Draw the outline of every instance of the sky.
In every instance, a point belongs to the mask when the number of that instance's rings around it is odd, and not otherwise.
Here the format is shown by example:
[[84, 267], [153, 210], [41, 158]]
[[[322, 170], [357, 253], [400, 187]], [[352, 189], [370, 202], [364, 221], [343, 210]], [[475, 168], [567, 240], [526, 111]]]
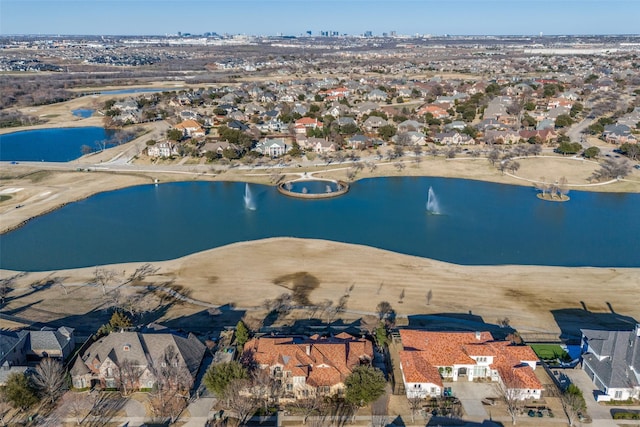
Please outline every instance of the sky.
[[0, 34], [87, 35], [160, 35], [182, 33], [201, 34], [208, 31], [223, 34], [271, 35], [300, 35], [310, 31], [315, 35], [326, 30], [355, 36], [371, 30], [375, 36], [394, 31], [398, 34], [467, 35], [612, 34], [640, 34], [640, 0], [349, 0], [81, 0], [0, 0]]

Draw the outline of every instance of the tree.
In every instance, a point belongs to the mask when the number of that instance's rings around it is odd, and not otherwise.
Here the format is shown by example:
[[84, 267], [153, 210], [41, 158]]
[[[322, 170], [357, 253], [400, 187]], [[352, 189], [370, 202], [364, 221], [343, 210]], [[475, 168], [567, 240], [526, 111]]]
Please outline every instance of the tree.
[[249, 340], [249, 331], [245, 324], [242, 320], [239, 320], [236, 326], [235, 334], [236, 342], [237, 347], [241, 350], [243, 348], [245, 343]]
[[600, 154], [600, 150], [599, 148], [595, 146], [588, 147], [590, 148], [585, 149], [583, 153], [583, 157], [590, 159], [595, 158]]
[[124, 359], [119, 362], [118, 370], [119, 384], [123, 395], [127, 395], [133, 391], [138, 386], [138, 382], [143, 372], [140, 366], [136, 364], [136, 362], [130, 359]]
[[497, 394], [503, 401], [505, 403], [506, 409], [512, 420], [512, 424], [515, 425], [517, 421], [517, 417], [522, 403], [522, 391], [519, 389], [510, 387], [509, 384], [515, 384], [517, 379], [516, 375], [512, 368], [500, 371], [500, 375], [501, 377], [495, 385], [495, 390]]
[[396, 128], [392, 125], [385, 125], [378, 128], [378, 135], [386, 141], [387, 141], [396, 134]]
[[106, 295], [107, 289], [115, 280], [117, 275], [115, 271], [97, 267], [94, 271], [94, 283], [98, 285], [102, 288], [103, 295]]
[[634, 143], [623, 143], [625, 144], [621, 144], [619, 149], [621, 154], [625, 155], [626, 156], [630, 159], [632, 160], [636, 160], [640, 159], [640, 144]]
[[575, 118], [579, 113], [583, 111], [584, 108], [582, 104], [578, 102], [576, 102], [571, 108], [570, 112], [570, 116], [573, 118]]
[[631, 171], [631, 166], [629, 162], [625, 159], [621, 161], [616, 161], [616, 160], [607, 158], [601, 164], [601, 168], [593, 172], [591, 178], [600, 181], [606, 179], [613, 179], [627, 176]]
[[433, 293], [431, 289], [427, 292], [426, 297], [427, 305], [430, 305], [431, 299], [432, 301]]
[[500, 155], [500, 153], [498, 149], [493, 149], [488, 153], [487, 158], [491, 164], [492, 165], [494, 165], [497, 160], [499, 159]]
[[376, 307], [376, 311], [380, 320], [383, 320], [389, 316], [393, 311], [391, 304], [386, 301], [381, 301]]
[[557, 116], [555, 123], [556, 128], [561, 128], [565, 127], [570, 126], [573, 122], [572, 118], [568, 115], [566, 114], [562, 114]]
[[184, 135], [182, 131], [174, 128], [167, 131], [167, 137], [169, 140], [176, 141], [180, 141], [183, 137]]
[[37, 365], [33, 379], [33, 383], [43, 396], [47, 397], [50, 401], [53, 404], [65, 385], [65, 371], [61, 362], [50, 358], [45, 358]]
[[388, 337], [387, 328], [386, 328], [384, 323], [383, 322], [379, 322], [374, 332], [374, 337], [376, 344], [379, 348], [382, 348], [387, 345], [388, 341]]
[[415, 396], [413, 397], [408, 398], [409, 407], [411, 411], [411, 415], [412, 423], [415, 423], [415, 415], [420, 409], [424, 401], [423, 397]]
[[320, 413], [324, 405], [324, 401], [322, 397], [323, 396], [315, 395], [309, 398], [301, 399], [295, 399], [292, 404], [302, 415], [303, 419], [302, 424], [306, 424], [307, 420], [312, 414], [316, 413]]
[[7, 400], [11, 403], [13, 407], [23, 411], [28, 409], [39, 401], [33, 386], [30, 382], [28, 377], [23, 373], [16, 373], [18, 372], [10, 374], [7, 378], [3, 392]]
[[579, 152], [582, 148], [581, 144], [577, 142], [573, 143], [564, 141], [566, 142], [561, 142], [558, 146], [555, 151], [559, 153], [564, 155], [569, 154], [575, 154]]
[[238, 425], [245, 425], [248, 418], [255, 412], [259, 405], [258, 401], [251, 393], [247, 393], [247, 391], [250, 387], [250, 382], [245, 379], [235, 379], [229, 383], [225, 390], [224, 397], [228, 409], [237, 416]]
[[561, 401], [564, 411], [568, 419], [570, 426], [573, 426], [578, 417], [579, 413], [586, 409], [586, 403], [581, 390], [573, 384], [570, 384], [562, 394]]
[[130, 318], [125, 314], [118, 310], [116, 310], [113, 314], [110, 320], [109, 324], [113, 330], [117, 330], [126, 329], [132, 327], [132, 323]]
[[205, 374], [203, 381], [208, 390], [214, 393], [219, 397], [223, 397], [227, 388], [232, 381], [237, 380], [247, 379], [248, 375], [247, 371], [240, 363], [233, 361], [210, 365], [210, 367]]
[[354, 405], [362, 407], [367, 405], [374, 401], [384, 394], [386, 383], [384, 375], [380, 370], [374, 367], [366, 365], [362, 365], [354, 368], [353, 370], [345, 380], [346, 393], [345, 394], [345, 400]]
[[162, 419], [170, 418], [172, 423], [176, 421], [178, 416], [186, 406], [189, 395], [189, 391], [193, 385], [193, 379], [187, 367], [180, 361], [176, 348], [172, 345], [166, 347], [160, 359], [154, 362], [153, 371], [156, 378], [156, 383], [152, 391], [149, 396], [149, 402], [155, 416]]

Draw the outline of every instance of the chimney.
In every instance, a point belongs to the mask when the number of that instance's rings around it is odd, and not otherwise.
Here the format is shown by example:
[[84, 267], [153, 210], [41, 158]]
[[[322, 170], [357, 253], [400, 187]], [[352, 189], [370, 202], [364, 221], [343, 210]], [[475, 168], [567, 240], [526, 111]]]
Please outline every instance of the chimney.
[[476, 331], [475, 334], [475, 336], [476, 340], [480, 340], [481, 338], [481, 333], [480, 331]]
[[310, 356], [311, 348], [311, 347], [308, 343], [306, 346], [306, 353], [309, 357]]

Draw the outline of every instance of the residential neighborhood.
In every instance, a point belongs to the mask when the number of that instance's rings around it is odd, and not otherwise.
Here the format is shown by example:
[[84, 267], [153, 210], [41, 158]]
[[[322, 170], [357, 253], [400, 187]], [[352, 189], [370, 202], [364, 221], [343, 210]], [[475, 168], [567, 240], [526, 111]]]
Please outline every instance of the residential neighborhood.
[[[582, 199], [618, 186], [598, 209], [611, 208], [637, 190], [640, 155], [640, 40], [635, 36], [396, 36], [348, 36], [323, 30], [320, 36], [175, 35], [157, 36], [0, 36], [0, 70], [3, 76], [0, 122], [1, 128], [60, 127], [68, 104], [90, 108], [90, 121], [109, 138], [83, 143], [82, 156], [65, 162], [3, 160], [0, 207], [6, 235], [44, 220], [57, 208], [107, 199], [121, 189], [132, 193], [118, 208], [156, 248], [172, 250], [130, 260], [125, 250], [139, 242], [109, 235], [123, 225], [113, 208], [97, 208], [114, 218], [86, 227], [70, 214], [61, 235], [30, 234], [37, 245], [74, 233], [104, 232], [101, 237], [73, 248], [77, 252], [124, 255], [71, 268], [10, 270], [0, 265], [0, 426], [224, 426], [228, 425], [311, 426], [610, 426], [636, 425], [640, 417], [640, 321], [637, 314], [637, 264], [593, 266], [583, 261], [582, 237], [605, 241], [600, 225], [581, 221], [587, 210], [568, 201], [569, 187]], [[392, 201], [383, 207], [386, 217], [362, 231], [374, 244], [346, 238], [348, 231], [375, 210], [355, 187], [353, 199], [334, 199], [357, 210], [355, 217], [344, 216], [319, 200], [319, 221], [304, 214], [314, 200], [274, 202], [295, 213], [287, 222], [274, 213], [267, 227], [258, 225], [255, 201], [270, 198], [269, 190], [315, 176], [332, 196], [338, 193], [325, 182], [374, 185], [396, 195], [400, 184], [423, 176], [439, 180], [438, 196], [429, 183], [416, 198], [417, 220], [409, 219]], [[428, 248], [459, 239], [454, 233], [426, 234], [448, 220], [464, 235], [487, 228], [489, 239], [458, 249], [444, 245], [443, 251], [473, 254], [520, 252], [532, 230], [506, 227], [506, 218], [527, 212], [551, 220], [537, 253], [558, 247], [574, 256], [569, 262], [540, 266], [533, 260], [519, 266], [482, 259], [465, 265], [377, 245], [378, 239], [399, 240], [394, 223], [411, 223], [410, 240]], [[496, 184], [497, 199], [512, 201], [514, 210], [491, 217], [471, 208], [463, 221], [453, 209], [430, 209], [441, 195], [462, 190], [457, 178], [476, 183], [485, 180]], [[171, 198], [169, 211], [155, 210], [162, 197], [192, 183], [198, 204]], [[223, 235], [239, 217], [245, 225], [220, 248], [196, 240], [201, 236]], [[623, 313], [610, 300], [581, 294], [584, 282], [629, 304]], [[633, 256], [637, 234], [624, 229], [614, 241]], [[228, 211], [212, 207], [218, 190], [234, 194]], [[505, 229], [509, 245], [491, 250], [487, 241]], [[575, 251], [562, 239], [564, 227], [574, 229]], [[333, 228], [331, 238], [314, 234], [319, 222]], [[280, 222], [295, 226], [283, 234], [271, 233]], [[22, 214], [41, 200], [51, 204], [40, 210]], [[525, 163], [533, 158], [549, 161], [537, 169]], [[177, 230], [183, 221], [194, 227], [191, 235]], [[554, 169], [561, 162], [573, 184]], [[521, 200], [529, 196], [538, 204], [531, 210]], [[70, 127], [84, 127], [75, 112]], [[207, 218], [176, 215], [181, 209]], [[513, 197], [507, 185], [524, 190]], [[246, 230], [260, 231], [256, 242]]]

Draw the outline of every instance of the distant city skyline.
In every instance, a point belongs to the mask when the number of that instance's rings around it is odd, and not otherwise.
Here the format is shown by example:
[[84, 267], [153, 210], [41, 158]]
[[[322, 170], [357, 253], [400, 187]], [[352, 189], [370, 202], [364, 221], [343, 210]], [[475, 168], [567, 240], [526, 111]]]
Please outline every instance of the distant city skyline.
[[557, 35], [569, 34], [580, 35], [639, 34], [640, 1], [630, 0], [387, 0], [181, 0], [0, 0], [0, 34], [83, 35], [159, 35], [183, 33], [200, 34], [211, 32], [223, 34], [270, 35], [303, 35], [310, 31], [314, 35], [319, 35], [321, 31], [332, 31], [341, 34], [358, 35], [370, 31], [374, 36], [394, 31], [398, 34], [465, 35]]

